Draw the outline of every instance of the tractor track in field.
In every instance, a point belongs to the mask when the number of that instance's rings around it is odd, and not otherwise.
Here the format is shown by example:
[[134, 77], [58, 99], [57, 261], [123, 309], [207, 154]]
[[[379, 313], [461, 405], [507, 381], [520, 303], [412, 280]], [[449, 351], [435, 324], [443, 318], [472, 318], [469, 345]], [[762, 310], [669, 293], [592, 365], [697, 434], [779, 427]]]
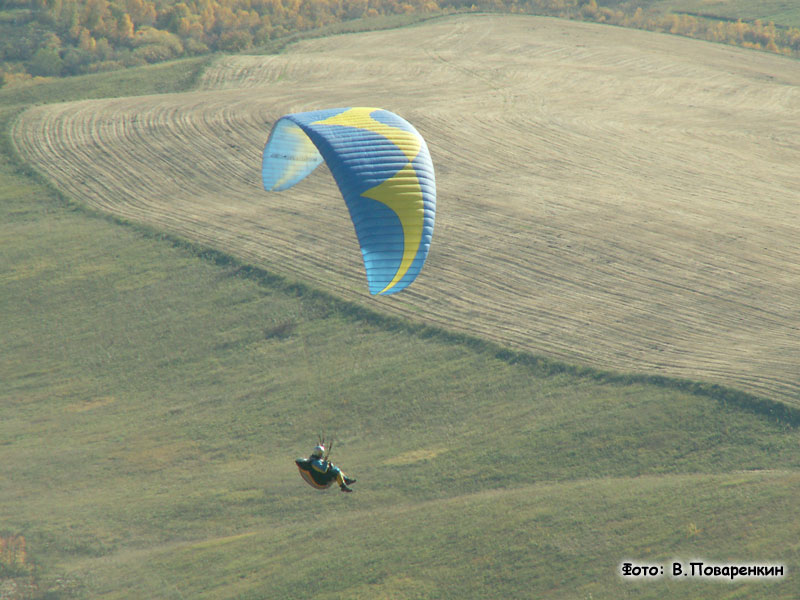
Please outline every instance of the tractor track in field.
[[[519, 349], [596, 367], [716, 382], [800, 406], [800, 61], [659, 34], [543, 18], [512, 16], [462, 16], [397, 30], [363, 33], [301, 42], [280, 56], [230, 56], [215, 62], [193, 92], [179, 94], [86, 101], [36, 107], [22, 114], [12, 133], [21, 155], [78, 202], [212, 246], [255, 265], [312, 283], [356, 303], [481, 336]], [[431, 253], [419, 279], [403, 293], [387, 298], [369, 298], [352, 226], [331, 176], [323, 167], [290, 191], [268, 195], [260, 186], [260, 154], [271, 124], [283, 114], [328, 106], [381, 106], [408, 118], [427, 140], [437, 172], [437, 220]]]

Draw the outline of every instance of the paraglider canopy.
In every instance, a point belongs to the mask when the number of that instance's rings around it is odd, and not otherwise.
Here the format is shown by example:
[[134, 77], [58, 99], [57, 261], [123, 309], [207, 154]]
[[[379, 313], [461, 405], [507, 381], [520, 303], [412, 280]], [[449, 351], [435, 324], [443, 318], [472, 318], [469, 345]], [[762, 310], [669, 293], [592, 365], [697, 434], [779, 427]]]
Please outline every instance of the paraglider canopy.
[[302, 180], [324, 161], [333, 175], [348, 208], [361, 250], [371, 294], [391, 294], [406, 288], [419, 275], [429, 250], [433, 232], [436, 201], [435, 177], [431, 158], [425, 141], [412, 125], [394, 113], [376, 108], [357, 107], [329, 109], [284, 115], [274, 124], [263, 152], [262, 179], [266, 191], [286, 190]]

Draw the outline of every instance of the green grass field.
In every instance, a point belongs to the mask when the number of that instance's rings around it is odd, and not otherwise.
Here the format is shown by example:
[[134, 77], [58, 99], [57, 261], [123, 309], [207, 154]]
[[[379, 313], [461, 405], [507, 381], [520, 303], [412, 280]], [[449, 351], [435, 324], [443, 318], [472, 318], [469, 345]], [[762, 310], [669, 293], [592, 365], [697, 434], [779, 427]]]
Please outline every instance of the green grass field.
[[733, 20], [740, 19], [748, 21], [760, 20], [766, 24], [771, 21], [779, 25], [790, 27], [800, 27], [800, 4], [792, 0], [760, 0], [756, 2], [749, 0], [657, 0], [651, 5], [666, 10], [676, 12], [688, 12]]
[[[451, 337], [366, 312], [306, 287], [251, 270], [154, 232], [123, 225], [68, 204], [3, 152], [0, 163], [0, 537], [25, 536], [26, 560], [0, 562], [3, 598], [689, 598], [796, 598], [800, 552], [797, 498], [800, 493], [800, 431], [785, 422], [704, 396], [644, 383], [613, 383], [516, 360], [492, 345]], [[3, 136], [10, 120], [23, 105], [85, 97], [177, 91], [192, 83], [201, 62], [188, 62], [0, 91]], [[723, 582], [685, 579], [623, 580], [617, 571], [624, 560], [670, 565], [672, 561], [785, 565], [786, 576], [774, 581]], [[314, 491], [299, 479], [291, 459], [307, 453], [321, 429], [337, 438], [334, 459], [359, 479], [354, 495]]]

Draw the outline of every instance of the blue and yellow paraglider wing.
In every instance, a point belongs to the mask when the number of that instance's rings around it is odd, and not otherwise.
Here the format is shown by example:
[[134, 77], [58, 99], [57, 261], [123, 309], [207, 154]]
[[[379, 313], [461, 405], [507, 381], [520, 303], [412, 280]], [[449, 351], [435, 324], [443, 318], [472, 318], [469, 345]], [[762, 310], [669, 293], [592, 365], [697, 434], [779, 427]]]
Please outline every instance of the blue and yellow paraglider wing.
[[265, 189], [269, 191], [280, 191], [290, 188], [311, 173], [323, 160], [316, 147], [301, 128], [291, 120], [284, 117], [277, 122], [271, 132], [262, 158], [262, 179]]
[[[427, 146], [418, 132], [407, 121], [388, 111], [372, 108], [340, 108], [287, 115], [277, 122], [265, 147], [262, 171], [265, 190], [284, 190], [306, 176], [324, 159], [331, 171], [348, 207], [362, 252], [370, 294], [390, 294], [404, 289], [417, 277], [427, 257], [433, 232], [436, 198], [434, 170]], [[320, 158], [314, 163], [313, 147]], [[300, 134], [288, 123], [295, 125]]]

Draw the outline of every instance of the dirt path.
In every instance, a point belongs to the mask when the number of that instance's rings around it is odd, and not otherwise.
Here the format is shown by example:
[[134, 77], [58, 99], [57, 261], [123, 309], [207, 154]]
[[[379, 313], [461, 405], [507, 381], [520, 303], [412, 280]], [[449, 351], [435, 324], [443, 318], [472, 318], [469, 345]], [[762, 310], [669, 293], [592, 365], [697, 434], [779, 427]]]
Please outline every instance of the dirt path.
[[[13, 131], [21, 153], [79, 201], [202, 241], [264, 267], [315, 283], [348, 299], [561, 359], [600, 367], [712, 380], [800, 406], [800, 61], [665, 35], [542, 18], [505, 16], [463, 16], [399, 30], [333, 37], [301, 43], [282, 56], [235, 56], [219, 61], [193, 93], [80, 102], [34, 108], [25, 113]], [[324, 167], [291, 191], [269, 195], [260, 188], [260, 153], [272, 122], [284, 113], [329, 106], [381, 106], [405, 116], [426, 137], [437, 170], [438, 210], [432, 250], [421, 276], [406, 292], [387, 298], [369, 298], [352, 227], [333, 181]]]

